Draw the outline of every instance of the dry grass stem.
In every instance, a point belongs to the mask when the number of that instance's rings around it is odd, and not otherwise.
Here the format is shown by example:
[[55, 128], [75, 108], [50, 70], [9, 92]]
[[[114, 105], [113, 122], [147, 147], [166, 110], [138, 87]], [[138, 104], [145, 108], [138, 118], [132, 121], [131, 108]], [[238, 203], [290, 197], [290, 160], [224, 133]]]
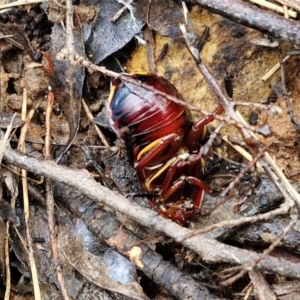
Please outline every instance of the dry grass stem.
[[[252, 2], [259, 5], [269, 9], [274, 10], [274, 11], [279, 13], [284, 14], [284, 9], [283, 7], [267, 1], [263, 0], [249, 0]], [[292, 10], [288, 10], [287, 12], [289, 17], [295, 18], [297, 17], [297, 13], [296, 12]]]
[[8, 300], [10, 299], [11, 281], [10, 263], [10, 259], [9, 257], [10, 253], [9, 248], [9, 222], [6, 223], [6, 227], [5, 246], [5, 250], [4, 248], [5, 254], [5, 270], [6, 280], [5, 287], [6, 285], [5, 294], [4, 300]]
[[[32, 241], [30, 233], [29, 222], [30, 215], [29, 204], [28, 192], [27, 171], [24, 169], [21, 170], [22, 178], [23, 197], [24, 205], [24, 210], [25, 228], [27, 240], [28, 254], [32, 280], [33, 284], [34, 294], [35, 300], [41, 299], [41, 293], [40, 289], [39, 284], [37, 269], [34, 257], [34, 251], [32, 245]], [[24, 153], [26, 152], [25, 143], [25, 139], [28, 127], [31, 119], [34, 113], [34, 109], [30, 111], [26, 118], [27, 104], [27, 91], [24, 86], [23, 91], [22, 115], [22, 119], [26, 122], [22, 128], [19, 140], [18, 147], [19, 151]]]
[[17, 0], [19, 1], [14, 1], [9, 3], [3, 4], [0, 5], [0, 10], [2, 9], [9, 8], [17, 6], [21, 6], [24, 5], [40, 3], [44, 2], [46, 1], [38, 0]]
[[[274, 67], [269, 70], [262, 78], [261, 76], [261, 80], [265, 81], [269, 79], [275, 72], [279, 70], [280, 66], [280, 63], [277, 63]], [[287, 55], [282, 61], [285, 62], [292, 56]]]
[[[222, 139], [234, 149], [239, 153], [247, 160], [251, 162], [253, 159], [252, 155], [243, 148], [241, 146], [234, 144], [229, 141], [228, 136], [224, 135], [223, 137], [222, 135]], [[261, 171], [262, 169], [262, 168], [260, 164], [258, 163], [256, 165]]]
[[11, 121], [8, 127], [7, 128], [2, 141], [1, 139], [0, 142], [0, 162], [2, 161], [4, 150], [8, 147], [10, 139], [11, 134], [13, 130], [12, 125], [13, 125], [13, 121], [15, 117], [15, 113], [12, 117]]
[[289, 7], [294, 8], [296, 10], [300, 11], [300, 0], [274, 0], [277, 2], [283, 5], [285, 5]]

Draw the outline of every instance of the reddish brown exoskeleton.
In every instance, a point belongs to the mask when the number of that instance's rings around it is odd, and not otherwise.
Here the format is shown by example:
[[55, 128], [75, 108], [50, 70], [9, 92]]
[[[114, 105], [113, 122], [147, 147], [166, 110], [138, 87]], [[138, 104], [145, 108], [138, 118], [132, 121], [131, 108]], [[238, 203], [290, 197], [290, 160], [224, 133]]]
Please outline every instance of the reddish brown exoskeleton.
[[[120, 138], [125, 142], [132, 165], [136, 171], [142, 186], [145, 191], [154, 195], [149, 200], [161, 215], [187, 227], [189, 222], [193, 221], [201, 206], [205, 192], [210, 193], [210, 188], [202, 181], [204, 161], [199, 152], [206, 130], [206, 125], [214, 120], [213, 116], [204, 117], [194, 124], [191, 120], [189, 109], [143, 87], [117, 79], [112, 82], [112, 87], [107, 106], [108, 115], [114, 129]], [[159, 91], [182, 100], [183, 98], [172, 84], [164, 78], [151, 74], [138, 74], [129, 76]], [[223, 113], [223, 108], [219, 107], [213, 113], [218, 114]]]

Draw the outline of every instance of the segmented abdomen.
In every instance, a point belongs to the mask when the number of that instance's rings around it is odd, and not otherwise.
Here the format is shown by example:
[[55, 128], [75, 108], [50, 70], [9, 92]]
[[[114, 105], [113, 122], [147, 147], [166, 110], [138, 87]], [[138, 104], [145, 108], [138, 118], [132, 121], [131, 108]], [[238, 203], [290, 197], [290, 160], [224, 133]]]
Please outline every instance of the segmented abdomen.
[[[129, 135], [134, 146], [146, 145], [151, 142], [172, 133], [183, 134], [189, 120], [189, 112], [182, 106], [164, 97], [137, 85], [116, 80], [113, 84], [114, 93], [108, 103], [110, 116], [116, 131], [121, 138], [125, 139], [125, 132]], [[152, 87], [169, 95], [182, 99], [177, 90], [164, 78], [152, 75], [138, 75], [131, 76]]]

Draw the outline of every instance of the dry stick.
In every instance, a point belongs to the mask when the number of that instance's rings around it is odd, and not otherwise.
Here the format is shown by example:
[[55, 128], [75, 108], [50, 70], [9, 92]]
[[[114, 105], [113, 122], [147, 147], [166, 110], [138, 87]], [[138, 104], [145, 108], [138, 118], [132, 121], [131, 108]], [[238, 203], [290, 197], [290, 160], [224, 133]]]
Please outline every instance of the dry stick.
[[[188, 45], [188, 49], [196, 63], [199, 70], [202, 74], [207, 82], [210, 86], [215, 94], [218, 96], [220, 103], [224, 108], [229, 117], [235, 121], [246, 125], [246, 123], [240, 114], [234, 110], [234, 105], [227, 95], [222, 90], [216, 80], [209, 71], [204, 63], [199, 59], [199, 53], [196, 48], [190, 45], [189, 41], [186, 35], [186, 31], [185, 27], [181, 25], [181, 29], [185, 37], [185, 39]], [[287, 194], [291, 196], [286, 198], [285, 199], [292, 208], [294, 201], [300, 206], [300, 196], [287, 179], [283, 173], [278, 167], [274, 161], [266, 151], [265, 153], [265, 158], [260, 159], [259, 162], [266, 172], [271, 178], [275, 179], [276, 175], [281, 179], [284, 184], [284, 187], [279, 184], [276, 179], [274, 182], [279, 190], [283, 195]], [[253, 152], [252, 155], [253, 156], [257, 155], [255, 147], [262, 147], [259, 143], [255, 141], [255, 137], [254, 133], [245, 126], [241, 126], [239, 129], [245, 141], [254, 141], [254, 146], [250, 145], [249, 142], [247, 143], [249, 150]]]
[[285, 19], [283, 17], [271, 12], [255, 7], [255, 6], [240, 0], [192, 0], [191, 3], [197, 3], [202, 6], [225, 17], [244, 25], [272, 35], [283, 40], [300, 46], [300, 26], [299, 22], [293, 20]]
[[188, 235], [183, 238], [184, 239], [199, 235], [204, 234], [211, 231], [215, 229], [228, 227], [235, 226], [240, 226], [247, 223], [251, 223], [259, 221], [266, 220], [278, 215], [283, 215], [287, 213], [288, 211], [284, 208], [286, 207], [281, 207], [279, 208], [274, 210], [263, 214], [260, 214], [248, 217], [243, 217], [238, 219], [222, 221], [205, 227], [198, 230], [193, 231]]
[[127, 3], [123, 3], [123, 1], [120, 3], [124, 5], [113, 17], [111, 20], [112, 22], [116, 22], [121, 16], [125, 10], [129, 9], [130, 5], [132, 4], [133, 0], [129, 0]]
[[[47, 207], [48, 223], [50, 235], [51, 245], [53, 257], [53, 262], [55, 266], [58, 280], [64, 300], [68, 300], [70, 299], [67, 292], [64, 279], [62, 274], [62, 270], [60, 265], [59, 254], [57, 243], [56, 232], [55, 228], [54, 207], [54, 201], [53, 194], [52, 181], [50, 178], [46, 178], [46, 197]], [[45, 159], [49, 161], [52, 157], [51, 152], [51, 115], [52, 111], [55, 97], [49, 86], [48, 100], [46, 112], [45, 127], [46, 127], [45, 142]]]
[[[266, 172], [270, 175], [275, 175], [270, 168], [270, 164], [280, 179], [282, 179], [285, 185], [282, 189], [281, 187], [280, 190], [285, 197], [285, 202], [281, 209], [286, 208], [292, 208], [294, 200], [300, 205], [299, 199], [299, 195], [295, 189], [291, 185], [286, 178], [282, 172], [271, 158], [267, 152], [265, 152], [266, 159], [259, 159]], [[240, 120], [240, 119], [233, 109], [229, 99], [228, 100], [226, 96], [221, 90], [217, 83], [211, 75], [206, 67], [202, 61], [198, 61], [198, 65], [199, 69], [203, 75], [208, 81], [213, 88], [214, 92], [218, 95], [220, 100], [226, 111], [232, 118]], [[292, 227], [296, 220], [295, 218], [286, 228], [283, 233], [261, 256], [250, 264], [251, 270], [257, 265], [259, 261], [269, 255], [280, 242], [285, 235]], [[254, 135], [253, 133], [249, 132], [245, 128], [241, 128], [242, 133], [245, 138], [248, 139]], [[249, 270], [242, 270], [240, 274], [236, 276], [232, 279], [233, 281], [227, 281], [228, 285], [229, 284], [246, 274]], [[282, 186], [276, 185], [280, 187]]]
[[249, 164], [245, 166], [242, 170], [236, 177], [227, 187], [220, 195], [221, 198], [224, 198], [233, 188], [237, 183], [239, 183], [246, 173], [254, 167], [258, 163], [259, 159], [263, 157], [265, 149], [260, 149], [256, 156], [253, 159]]
[[[28, 193], [27, 171], [23, 167], [21, 171], [22, 177], [23, 196], [24, 204], [24, 210], [25, 228], [27, 240], [28, 254], [33, 285], [34, 293], [35, 300], [41, 299], [41, 293], [39, 285], [38, 276], [34, 255], [31, 236], [30, 234], [29, 221], [30, 214], [29, 205]], [[30, 120], [33, 115], [33, 110], [31, 110], [26, 119], [27, 101], [27, 92], [25, 86], [23, 89], [22, 119], [24, 120], [27, 119], [21, 131], [18, 147], [22, 152], [26, 152], [25, 145], [24, 141]]]
[[279, 114], [283, 111], [282, 110], [278, 105], [268, 104], [269, 105], [257, 103], [246, 102], [234, 101], [234, 105], [237, 106], [243, 106], [251, 108], [255, 108], [257, 109], [270, 111], [273, 114]]
[[200, 155], [203, 156], [207, 155], [213, 147], [213, 144], [215, 140], [220, 132], [220, 131], [224, 126], [225, 123], [223, 122], [221, 122], [215, 130], [211, 133], [208, 141], [201, 147], [200, 151]]
[[285, 18], [288, 19], [290, 17], [288, 7], [285, 5], [283, 5], [284, 15]]
[[[295, 202], [300, 203], [300, 197], [296, 190], [290, 184], [282, 172], [271, 158], [267, 152], [265, 152], [266, 159], [261, 158], [260, 161], [262, 166], [270, 177], [276, 179], [274, 182], [282, 193], [285, 198], [285, 201], [281, 209], [286, 208], [292, 208]], [[231, 118], [239, 120], [243, 122], [240, 116], [237, 115], [233, 108], [232, 102], [222, 90], [214, 78], [210, 73], [202, 61], [200, 60], [199, 53], [194, 47], [190, 45], [184, 25], [181, 25], [180, 27], [182, 31], [190, 52], [195, 60], [200, 71], [215, 93], [218, 96], [221, 103], [227, 113]], [[280, 240], [273, 243], [260, 257], [250, 264], [251, 268], [253, 269], [261, 259], [265, 258], [276, 246], [280, 241]], [[241, 128], [241, 132], [246, 142], [251, 140], [254, 135], [253, 133], [244, 128]], [[242, 276], [246, 274], [249, 270], [244, 270], [237, 275], [232, 278], [232, 281], [228, 281], [228, 283], [231, 283]], [[248, 146], [251, 151], [252, 149], [253, 156], [256, 151], [255, 147], [262, 149], [258, 142], [253, 146], [247, 142]], [[275, 174], [273, 170], [275, 171], [279, 178], [283, 180], [285, 186], [282, 186], [278, 183], [276, 178], [274, 178]], [[288, 226], [285, 230], [289, 230], [292, 226]], [[274, 168], [272, 171], [270, 167]]]
[[254, 288], [254, 291], [256, 295], [257, 299], [264, 300], [276, 300], [276, 297], [274, 293], [271, 289], [268, 283], [263, 274], [259, 271], [250, 271], [249, 274], [250, 279]]
[[251, 285], [248, 285], [246, 291], [245, 295], [243, 299], [244, 300], [248, 300], [249, 299], [254, 287], [253, 287], [252, 283]]
[[15, 112], [12, 117], [11, 121], [7, 128], [7, 129], [3, 138], [4, 139], [0, 141], [0, 162], [2, 161], [2, 157], [5, 149], [6, 149], [8, 145], [10, 140], [10, 136], [13, 130], [12, 126], [14, 119], [16, 115]]
[[177, 103], [193, 111], [199, 112], [206, 116], [214, 116], [214, 119], [222, 121], [229, 125], [233, 125], [239, 128], [245, 128], [250, 130], [256, 133], [262, 134], [265, 128], [260, 128], [246, 124], [236, 120], [226, 117], [221, 116], [213, 113], [205, 109], [200, 108], [180, 99], [158, 90], [153, 87], [139, 81], [127, 75], [108, 70], [104, 67], [99, 66], [95, 65], [91, 62], [83, 57], [76, 54], [73, 55], [64, 49], [55, 57], [60, 60], [69, 59], [70, 62], [76, 65], [84, 66], [92, 72], [100, 72], [105, 75], [114, 78], [118, 78], [125, 82], [131, 83], [144, 88], [154, 93], [155, 94], [160, 95]]
[[[24, 168], [33, 173], [46, 176], [54, 180], [69, 185], [92, 199], [101, 206], [106, 205], [136, 221], [146, 226], [151, 227], [158, 232], [161, 232], [176, 240], [181, 239], [192, 231], [190, 229], [184, 228], [173, 222], [164, 218], [152, 210], [144, 208], [138, 205], [114, 192], [102, 186], [93, 179], [92, 175], [85, 170], [76, 170], [61, 166], [51, 161], [43, 161], [28, 156], [11, 149], [6, 149], [3, 156], [6, 161], [19, 167]], [[213, 262], [227, 262], [233, 264], [243, 265], [251, 262], [260, 256], [255, 252], [226, 245], [215, 240], [207, 238], [204, 236], [196, 236], [182, 242], [183, 245], [198, 254], [203, 260]], [[267, 257], [258, 264], [258, 268], [282, 275], [300, 279], [300, 265], [284, 259], [278, 259], [274, 257]]]
[[269, 255], [280, 243], [285, 236], [293, 227], [296, 223], [298, 219], [296, 213], [292, 214], [292, 219], [281, 235], [266, 249], [263, 252], [258, 258], [248, 265], [244, 266], [244, 269], [241, 271], [236, 275], [230, 278], [224, 282], [222, 284], [226, 286], [232, 285], [236, 280], [241, 278], [247, 274], [250, 270], [252, 271], [258, 264], [258, 263]]
[[83, 98], [82, 100], [82, 104], [85, 111], [89, 119], [89, 120], [94, 127], [101, 141], [106, 147], [110, 147], [110, 146], [105, 137], [98, 126], [93, 122], [91, 121], [95, 118], [94, 117], [90, 111], [90, 110]]
[[[246, 146], [246, 145], [245, 141], [243, 146], [242, 148], [241, 144], [232, 143], [231, 141], [230, 141], [228, 136], [224, 135], [223, 137], [222, 135], [222, 140], [224, 141], [234, 149], [237, 153], [241, 154], [244, 158], [250, 162], [253, 160], [253, 159], [250, 153], [246, 151], [243, 147]], [[258, 162], [256, 165], [256, 168], [262, 170], [262, 168]]]

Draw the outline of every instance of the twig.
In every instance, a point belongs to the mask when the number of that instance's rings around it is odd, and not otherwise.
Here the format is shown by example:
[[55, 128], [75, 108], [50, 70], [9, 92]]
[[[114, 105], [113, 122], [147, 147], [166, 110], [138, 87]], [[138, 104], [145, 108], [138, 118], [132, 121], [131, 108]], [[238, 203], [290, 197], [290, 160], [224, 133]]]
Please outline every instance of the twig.
[[266, 130], [267, 136], [269, 133], [268, 128], [265, 127], [261, 128], [242, 123], [239, 121], [213, 113], [205, 109], [200, 108], [168, 94], [158, 90], [153, 87], [139, 81], [127, 75], [111, 71], [103, 67], [95, 65], [91, 62], [83, 57], [76, 54], [71, 56], [65, 48], [63, 52], [62, 50], [57, 56], [57, 59], [63, 60], [64, 59], [69, 59], [73, 63], [77, 65], [81, 65], [86, 67], [92, 72], [100, 72], [105, 75], [114, 78], [118, 78], [125, 82], [128, 82], [144, 88], [156, 94], [161, 95], [166, 98], [171, 100], [193, 111], [201, 112], [204, 116], [214, 116], [214, 119], [222, 121], [229, 125], [233, 125], [239, 128], [245, 128], [250, 130], [256, 133], [264, 134], [265, 128], [268, 130]]
[[[227, 199], [225, 198], [228, 193], [233, 189], [235, 185], [239, 183], [246, 173], [250, 170], [256, 165], [258, 161], [264, 154], [264, 152], [260, 152], [250, 163], [250, 164], [245, 166], [242, 170], [226, 188], [219, 196], [220, 197], [220, 201], [207, 213], [207, 215], [211, 214], [214, 210], [224, 203]], [[219, 225], [223, 222], [219, 222], [219, 223], [209, 226], [212, 229], [206, 230], [208, 229], [204, 228], [197, 230], [190, 236], [188, 237], [194, 236], [198, 234], [202, 234], [206, 232], [210, 231], [215, 228], [220, 228], [223, 226]], [[244, 217], [240, 219], [243, 223]], [[249, 220], [245, 222], [251, 222], [253, 221]], [[228, 226], [223, 224], [225, 228], [226, 226]], [[232, 224], [227, 225], [230, 226], [234, 224]], [[225, 223], [226, 225], [226, 220]], [[216, 226], [218, 227], [213, 227]]]
[[213, 143], [217, 137], [224, 125], [224, 122], [221, 122], [218, 127], [211, 133], [209, 139], [200, 149], [200, 156], [206, 156], [210, 151], [213, 147]]
[[284, 230], [282, 234], [265, 250], [263, 252], [259, 257], [247, 266], [246, 265], [242, 271], [241, 271], [236, 275], [227, 280], [222, 284], [226, 286], [233, 284], [237, 279], [241, 278], [248, 272], [256, 267], [260, 261], [267, 257], [280, 243], [285, 236], [292, 228], [296, 223], [298, 219], [297, 217], [297, 213], [293, 213], [291, 221], [288, 225]]
[[[47, 207], [48, 223], [50, 235], [51, 245], [53, 257], [53, 262], [55, 266], [58, 280], [63, 297], [66, 300], [70, 300], [65, 286], [65, 282], [62, 274], [62, 270], [60, 264], [59, 254], [57, 242], [55, 226], [54, 209], [54, 201], [53, 194], [52, 181], [50, 178], [46, 178], [46, 201]], [[46, 126], [45, 143], [45, 153], [44, 155], [46, 160], [52, 159], [51, 151], [50, 146], [51, 148], [51, 114], [53, 109], [54, 99], [54, 94], [49, 86], [47, 109], [46, 110], [45, 128]]]
[[249, 276], [253, 285], [255, 294], [256, 294], [256, 297], [261, 300], [276, 300], [276, 297], [274, 293], [271, 289], [268, 283], [262, 273], [258, 271], [250, 271], [249, 274]]
[[48, 90], [49, 88], [48, 95], [48, 99], [46, 111], [45, 124], [45, 151], [44, 156], [46, 160], [48, 160], [52, 159], [51, 150], [51, 115], [55, 98], [55, 96], [49, 85]]
[[130, 5], [132, 4], [133, 0], [130, 0], [124, 3], [123, 1], [117, 1], [124, 5], [113, 17], [111, 20], [112, 22], [116, 22], [118, 20], [125, 10], [129, 9], [131, 13], [131, 10]]
[[74, 44], [73, 27], [73, 10], [72, 1], [70, 0], [66, 0], [66, 47], [69, 53], [74, 53]]
[[241, 181], [241, 180], [247, 172], [253, 168], [263, 156], [265, 152], [265, 149], [260, 149], [256, 156], [255, 156], [249, 164], [250, 165], [246, 165], [242, 170], [236, 177], [228, 186], [220, 195], [220, 197], [224, 197], [228, 194], [230, 190], [232, 190], [235, 185], [239, 182]]
[[[35, 300], [41, 299], [41, 293], [39, 285], [38, 275], [35, 261], [34, 254], [30, 232], [29, 223], [30, 214], [29, 205], [28, 191], [27, 184], [28, 186], [27, 177], [27, 171], [23, 167], [21, 171], [22, 177], [21, 179], [22, 181], [24, 210], [25, 228], [27, 240], [28, 253], [28, 257], [30, 266], [32, 280], [33, 284], [34, 294]], [[26, 135], [29, 123], [33, 115], [34, 109], [30, 111], [26, 118], [27, 102], [27, 91], [25, 87], [23, 89], [22, 117], [22, 119], [26, 121], [21, 131], [18, 147], [22, 152], [26, 152], [24, 140]], [[39, 101], [38, 104], [39, 106]]]
[[[250, 223], [254, 223], [255, 222], [269, 219], [278, 215], [284, 215], [288, 213], [289, 207], [288, 208], [284, 206], [279, 208], [263, 214], [260, 214], [248, 217], [244, 217], [237, 219], [231, 220], [227, 220], [219, 222], [191, 232], [191, 233], [183, 238], [183, 240], [193, 237], [199, 235], [204, 234], [216, 229], [236, 226], [240, 226], [244, 224]], [[182, 242], [182, 240], [179, 240], [179, 242]]]
[[[229, 117], [235, 121], [240, 122], [246, 125], [245, 121], [240, 114], [234, 110], [234, 105], [227, 95], [223, 91], [219, 85], [216, 80], [209, 71], [206, 66], [200, 58], [199, 53], [196, 48], [190, 45], [184, 25], [181, 25], [180, 27], [182, 31], [191, 54], [197, 64], [199, 70], [202, 74], [212, 89], [214, 93], [218, 96], [220, 103], [224, 108]], [[287, 179], [283, 173], [278, 167], [274, 161], [269, 154], [265, 151], [265, 157], [260, 159], [259, 161], [261, 165], [265, 170], [268, 175], [274, 180], [274, 182], [280, 191], [285, 197], [285, 200], [288, 201], [290, 206], [292, 206], [294, 201], [300, 206], [300, 196], [296, 190], [292, 186]], [[246, 143], [253, 157], [257, 154], [257, 149], [262, 147], [256, 140], [255, 134], [252, 131], [245, 127], [242, 126], [238, 128]], [[281, 179], [284, 184], [284, 186], [277, 183], [277, 176]]]
[[98, 126], [93, 122], [91, 121], [95, 118], [94, 117], [90, 111], [89, 108], [83, 98], [82, 100], [82, 104], [85, 111], [91, 123], [92, 125], [93, 123], [94, 128], [98, 135], [101, 141], [106, 147], [110, 147], [110, 146], [105, 137]]
[[[237, 144], [233, 144], [229, 139], [228, 136], [224, 135], [223, 137], [222, 135], [222, 140], [226, 142], [227, 143], [240, 154], [247, 160], [251, 162], [253, 161], [253, 159], [250, 153], [245, 150], [244, 148]], [[258, 169], [262, 169], [261, 165], [258, 163], [257, 162], [256, 166]], [[245, 145], [246, 147], [246, 143], [244, 143]]]
[[275, 37], [291, 43], [293, 44], [300, 45], [300, 25], [297, 21], [286, 19], [274, 13], [258, 8], [253, 5], [240, 0], [192, 0], [191, 3], [196, 3], [223, 16], [239, 23], [269, 34]]
[[278, 114], [282, 113], [282, 110], [279, 106], [271, 104], [265, 105], [267, 104], [256, 103], [246, 102], [234, 101], [234, 105], [237, 106], [242, 106], [259, 109], [264, 110], [266, 110], [273, 114]]
[[[261, 76], [261, 80], [265, 81], [269, 79], [278, 69], [279, 71], [280, 65], [280, 63], [278, 63], [262, 77]], [[284, 62], [286, 61], [292, 56], [288, 55], [281, 61]]]
[[2, 158], [4, 151], [7, 147], [9, 143], [11, 134], [13, 130], [13, 127], [12, 127], [14, 119], [16, 115], [14, 114], [12, 117], [11, 121], [7, 129], [3, 138], [4, 139], [0, 141], [0, 163], [2, 160]]
[[[33, 173], [46, 176], [56, 181], [64, 183], [76, 189], [85, 195], [95, 200], [95, 202], [102, 206], [104, 204], [116, 210], [134, 220], [146, 226], [151, 227], [157, 232], [161, 232], [178, 241], [191, 232], [191, 230], [184, 228], [173, 222], [164, 218], [153, 211], [142, 207], [97, 183], [87, 171], [70, 169], [59, 165], [51, 161], [43, 161], [30, 157], [11, 149], [6, 149], [3, 156], [6, 161], [19, 167], [24, 168]], [[247, 264], [258, 258], [258, 254], [254, 252], [226, 245], [217, 241], [201, 236], [197, 236], [183, 241], [183, 245], [196, 253], [206, 261], [221, 262], [226, 262], [234, 264]], [[300, 279], [300, 265], [284, 259], [278, 259], [274, 257], [267, 257], [256, 266], [260, 269], [267, 270], [274, 273], [296, 278]]]

